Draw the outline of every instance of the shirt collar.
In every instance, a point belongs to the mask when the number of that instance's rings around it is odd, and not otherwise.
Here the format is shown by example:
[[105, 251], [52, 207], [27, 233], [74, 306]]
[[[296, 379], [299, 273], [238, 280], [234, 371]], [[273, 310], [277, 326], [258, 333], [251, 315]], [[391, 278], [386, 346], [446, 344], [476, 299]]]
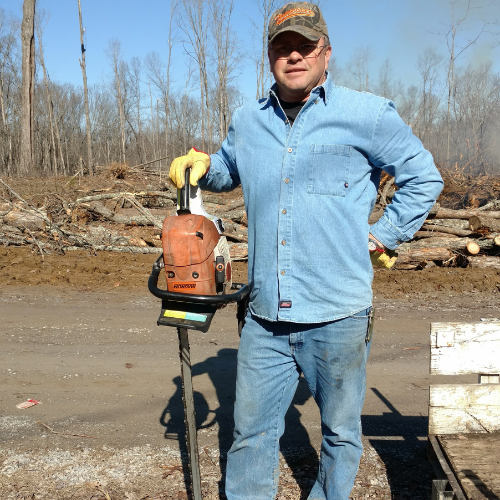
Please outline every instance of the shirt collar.
[[[334, 85], [331, 77], [328, 71], [326, 71], [326, 78], [324, 82], [320, 85], [316, 87], [311, 91], [311, 95], [318, 95], [323, 98], [326, 104], [331, 94]], [[271, 100], [274, 99], [278, 102], [278, 88], [276, 83], [274, 83], [268, 92], [268, 96], [265, 102], [267, 105], [271, 104]]]

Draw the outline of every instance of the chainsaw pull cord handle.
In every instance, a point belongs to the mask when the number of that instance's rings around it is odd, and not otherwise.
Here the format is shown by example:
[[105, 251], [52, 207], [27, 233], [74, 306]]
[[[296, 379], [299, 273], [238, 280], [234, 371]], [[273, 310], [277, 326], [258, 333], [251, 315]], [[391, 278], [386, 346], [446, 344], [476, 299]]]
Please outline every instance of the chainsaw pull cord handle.
[[190, 193], [191, 189], [190, 180], [191, 166], [185, 170], [185, 183], [183, 187], [178, 190], [178, 205], [179, 203], [178, 215], [185, 214], [191, 214], [190, 207]]

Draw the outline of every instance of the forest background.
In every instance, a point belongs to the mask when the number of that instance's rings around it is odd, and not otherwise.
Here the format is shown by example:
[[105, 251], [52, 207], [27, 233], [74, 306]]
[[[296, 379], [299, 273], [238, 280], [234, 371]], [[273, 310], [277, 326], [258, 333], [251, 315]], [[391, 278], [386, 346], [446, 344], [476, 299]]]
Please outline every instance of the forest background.
[[[217, 151], [226, 135], [233, 111], [245, 102], [264, 96], [272, 81], [267, 62], [267, 42], [265, 34], [271, 13], [283, 3], [275, 0], [172, 0], [168, 2], [114, 2], [37, 0], [34, 20], [32, 109], [31, 158], [22, 155], [23, 108], [22, 41], [21, 32], [23, 8], [35, 0], [0, 0], [0, 176], [71, 175], [79, 171], [93, 173], [96, 168], [115, 162], [166, 169], [172, 159], [194, 146], [210, 153]], [[395, 102], [401, 116], [432, 153], [440, 169], [474, 175], [498, 175], [500, 167], [500, 21], [499, 0], [441, 0], [403, 3], [391, 0], [376, 3], [357, 0], [344, 7], [320, 1], [329, 28], [333, 54], [329, 70], [337, 84], [387, 97]], [[89, 74], [86, 107], [83, 81]], [[79, 28], [79, 5], [82, 20]]]

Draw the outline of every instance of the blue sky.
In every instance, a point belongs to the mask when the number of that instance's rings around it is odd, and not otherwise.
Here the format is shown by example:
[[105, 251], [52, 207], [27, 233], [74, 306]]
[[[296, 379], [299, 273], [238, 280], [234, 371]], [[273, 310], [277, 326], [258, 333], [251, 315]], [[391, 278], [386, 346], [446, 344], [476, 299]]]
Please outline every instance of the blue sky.
[[[428, 47], [436, 47], [443, 56], [448, 55], [444, 37], [435, 33], [445, 31], [450, 22], [450, 3], [446, 0], [369, 0], [331, 1], [323, 0], [321, 4], [323, 13], [328, 25], [334, 56], [341, 67], [346, 66], [356, 48], [369, 46], [371, 53], [371, 78], [376, 79], [380, 66], [387, 57], [391, 61], [393, 76], [407, 84], [418, 84], [417, 57]], [[87, 76], [90, 85], [102, 83], [110, 78], [111, 70], [105, 52], [109, 40], [113, 38], [120, 40], [124, 59], [128, 60], [135, 55], [142, 59], [150, 51], [156, 51], [166, 59], [170, 2], [166, 0], [81, 0], [86, 37]], [[79, 25], [77, 0], [38, 0], [38, 8], [45, 10], [50, 17], [44, 33], [45, 62], [51, 79], [60, 83], [66, 82], [81, 85]], [[233, 27], [241, 42], [240, 74], [238, 81], [241, 92], [250, 99], [255, 95], [255, 70], [249, 54], [258, 46], [252, 40], [252, 20], [258, 21], [257, 0], [235, 0]], [[476, 45], [467, 51], [459, 64], [476, 63], [489, 59], [494, 61], [494, 69], [500, 72], [500, 47], [492, 48], [493, 37], [485, 34]], [[493, 21], [500, 18], [500, 1], [492, 0], [490, 6], [472, 11], [464, 31], [460, 36], [459, 43], [478, 31], [482, 19]], [[188, 62], [180, 42], [174, 46], [173, 72], [174, 86], [182, 87]], [[0, 0], [0, 5], [6, 12], [22, 17], [22, 0]], [[177, 29], [177, 39], [181, 40], [181, 32]], [[490, 29], [500, 30], [500, 24]]]

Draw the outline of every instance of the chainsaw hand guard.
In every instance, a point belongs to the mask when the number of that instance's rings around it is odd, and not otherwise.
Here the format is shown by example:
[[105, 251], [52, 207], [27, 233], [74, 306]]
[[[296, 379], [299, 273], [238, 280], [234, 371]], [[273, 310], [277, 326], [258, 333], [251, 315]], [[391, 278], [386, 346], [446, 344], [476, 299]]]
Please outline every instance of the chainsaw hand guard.
[[148, 288], [151, 293], [158, 298], [181, 302], [186, 302], [211, 305], [220, 306], [233, 302], [238, 302], [244, 299], [249, 293], [249, 289], [248, 285], [239, 283], [233, 283], [231, 289], [236, 291], [234, 293], [215, 295], [204, 295], [188, 294], [177, 292], [173, 292], [161, 289], [157, 286], [160, 273], [163, 266], [163, 255], [161, 255], [153, 265], [152, 271], [148, 281]]

